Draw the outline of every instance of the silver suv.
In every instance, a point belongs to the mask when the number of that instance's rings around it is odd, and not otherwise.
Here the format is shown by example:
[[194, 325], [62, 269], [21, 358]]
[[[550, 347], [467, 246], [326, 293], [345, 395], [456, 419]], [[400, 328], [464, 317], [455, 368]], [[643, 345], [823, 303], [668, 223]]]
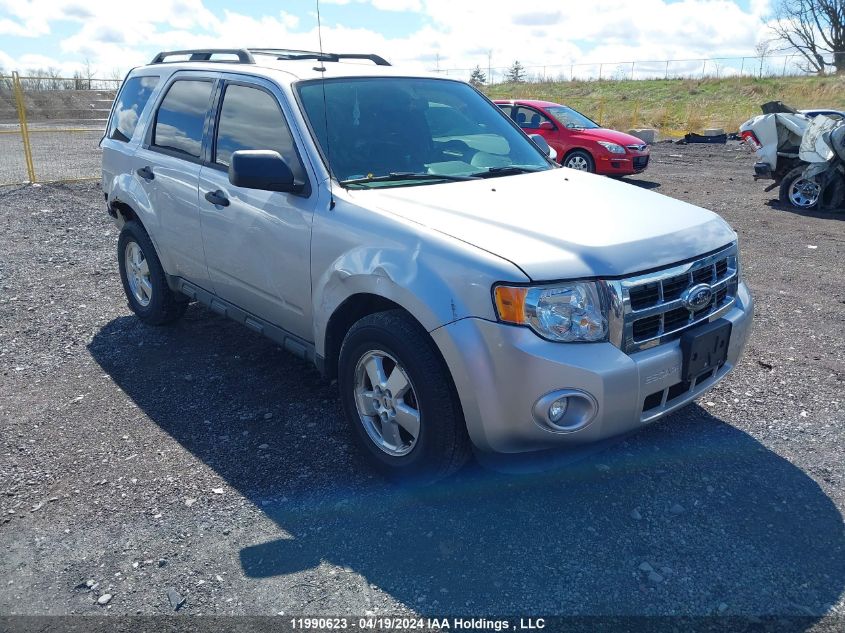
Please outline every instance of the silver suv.
[[120, 228], [117, 262], [130, 307], [143, 322], [159, 326], [181, 317], [189, 301], [197, 301], [272, 339], [289, 351], [314, 363], [328, 379], [337, 378], [342, 405], [360, 449], [386, 474], [430, 481], [457, 470], [472, 451], [514, 453], [593, 442], [639, 429], [696, 399], [735, 367], [749, 333], [754, 302], [741, 278], [736, 233], [714, 213], [630, 185], [558, 166], [541, 140], [532, 139], [470, 84], [442, 77], [403, 73], [375, 55], [345, 55], [271, 49], [168, 51], [129, 73], [114, 104], [104, 140], [102, 184], [108, 211]]

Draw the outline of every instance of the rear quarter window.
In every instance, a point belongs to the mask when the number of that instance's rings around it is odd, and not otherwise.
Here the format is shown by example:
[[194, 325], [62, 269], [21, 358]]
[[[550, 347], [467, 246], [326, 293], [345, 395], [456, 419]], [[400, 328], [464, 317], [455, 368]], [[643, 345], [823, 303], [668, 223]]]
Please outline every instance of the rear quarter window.
[[109, 124], [108, 137], [115, 140], [127, 142], [131, 139], [137, 127], [138, 120], [160, 79], [158, 76], [137, 76], [129, 79], [124, 83], [116, 99]]

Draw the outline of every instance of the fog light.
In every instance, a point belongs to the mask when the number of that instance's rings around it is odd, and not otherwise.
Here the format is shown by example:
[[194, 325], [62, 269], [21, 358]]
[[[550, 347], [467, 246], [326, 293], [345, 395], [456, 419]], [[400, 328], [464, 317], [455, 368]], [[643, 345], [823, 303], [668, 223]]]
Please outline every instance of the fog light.
[[532, 414], [535, 422], [542, 428], [553, 433], [571, 433], [579, 431], [591, 423], [595, 418], [598, 411], [598, 403], [593, 396], [583, 391], [575, 389], [558, 389], [539, 398], [533, 405]]
[[553, 423], [556, 424], [563, 418], [567, 411], [569, 398], [567, 397], [563, 397], [554, 401], [549, 408], [548, 413], [549, 420]]

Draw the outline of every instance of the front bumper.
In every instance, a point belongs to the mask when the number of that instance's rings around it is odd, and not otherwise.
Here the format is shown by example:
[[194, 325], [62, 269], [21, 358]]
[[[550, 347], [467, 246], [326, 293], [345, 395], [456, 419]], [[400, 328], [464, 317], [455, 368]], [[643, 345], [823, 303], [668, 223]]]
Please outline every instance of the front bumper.
[[[479, 449], [492, 452], [515, 453], [567, 445], [591, 443], [636, 430], [693, 401], [721, 380], [737, 363], [748, 337], [753, 314], [753, 301], [746, 285], [740, 282], [734, 307], [721, 317], [732, 321], [732, 332], [726, 363], [716, 374], [685, 392], [679, 392], [676, 386], [680, 381], [682, 354], [677, 340], [629, 355], [609, 343], [562, 344], [545, 341], [528, 329], [475, 318], [463, 319], [437, 329], [432, 334], [452, 374], [461, 402], [470, 438]], [[535, 421], [532, 411], [537, 401], [547, 394], [561, 390], [576, 390], [589, 395], [597, 407], [589, 424], [573, 432], [553, 431]], [[661, 390], [674, 397], [664, 396], [656, 406], [648, 398]]]
[[618, 154], [602, 153], [597, 156], [596, 161], [596, 172], [603, 175], [629, 175], [641, 173], [647, 168], [650, 158], [650, 153], [646, 152], [631, 152], [630, 150], [624, 155]]

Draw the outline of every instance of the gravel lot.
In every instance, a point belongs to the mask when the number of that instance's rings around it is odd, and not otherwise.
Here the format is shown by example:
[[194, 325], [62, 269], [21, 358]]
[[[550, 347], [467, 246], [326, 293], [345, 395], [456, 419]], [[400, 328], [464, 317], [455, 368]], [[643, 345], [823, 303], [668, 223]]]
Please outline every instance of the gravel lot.
[[741, 237], [744, 272], [758, 303], [754, 333], [738, 371], [699, 402], [599, 454], [532, 475], [505, 475], [474, 466], [458, 477], [421, 492], [397, 490], [367, 472], [352, 449], [333, 385], [322, 384], [315, 370], [257, 335], [194, 305], [173, 328], [144, 327], [128, 313], [114, 259], [117, 232], [104, 211], [98, 185], [0, 187], [0, 614], [163, 614], [178, 611], [190, 614], [392, 614], [541, 615], [556, 614], [806, 616], [795, 628], [836, 628], [845, 624], [845, 335], [845, 215], [799, 214], [779, 207], [751, 178], [752, 157], [736, 145], [721, 147], [658, 145], [649, 171], [630, 182], [713, 209], [730, 221]]

